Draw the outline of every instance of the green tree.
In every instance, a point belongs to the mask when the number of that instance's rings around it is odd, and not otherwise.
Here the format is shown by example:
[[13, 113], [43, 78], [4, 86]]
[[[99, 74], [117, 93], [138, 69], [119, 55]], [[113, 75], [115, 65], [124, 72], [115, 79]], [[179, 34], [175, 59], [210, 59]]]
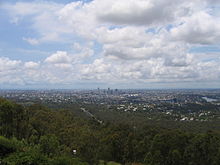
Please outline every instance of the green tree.
[[3, 99], [0, 99], [0, 134], [6, 137], [12, 137], [14, 136], [20, 139], [26, 136], [27, 130], [26, 131], [28, 119], [26, 113], [25, 108], [20, 105], [14, 103]]
[[39, 142], [40, 150], [41, 152], [50, 157], [55, 156], [59, 153], [59, 143], [58, 138], [54, 135], [45, 135], [41, 137]]

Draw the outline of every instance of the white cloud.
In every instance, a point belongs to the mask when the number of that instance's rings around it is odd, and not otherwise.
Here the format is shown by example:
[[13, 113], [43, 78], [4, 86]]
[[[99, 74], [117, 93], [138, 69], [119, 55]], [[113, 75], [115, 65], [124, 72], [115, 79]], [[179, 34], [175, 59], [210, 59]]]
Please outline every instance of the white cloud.
[[0, 7], [3, 9], [7, 11], [8, 11], [11, 16], [11, 22], [13, 22], [17, 24], [17, 25], [22, 24], [22, 21], [25, 20], [30, 19], [30, 27], [36, 31], [39, 35], [38, 38], [33, 38], [25, 36], [22, 39], [33, 45], [36, 45], [41, 43], [50, 42], [57, 42], [61, 41], [64, 42], [68, 42], [68, 37], [64, 37], [63, 35], [72, 31], [72, 29], [66, 25], [63, 25], [63, 22], [59, 20], [59, 16], [58, 12], [64, 5], [51, 2], [42, 2], [44, 1], [39, 2], [35, 1], [37, 2], [18, 2], [14, 4], [5, 3]]
[[27, 38], [23, 37], [23, 40], [28, 42], [29, 44], [34, 45], [38, 45], [39, 43], [40, 42], [36, 39], [32, 38]]
[[205, 12], [198, 12], [200, 13], [195, 13], [192, 17], [188, 17], [184, 19], [184, 22], [180, 25], [176, 27], [171, 30], [171, 36], [176, 39], [178, 40], [182, 40], [192, 44], [219, 44], [220, 42], [220, 18], [216, 18], [213, 16], [212, 16]]
[[38, 2], [37, 1], [33, 3], [29, 2], [18, 2], [14, 4], [10, 4], [6, 3], [1, 4], [2, 8], [12, 11], [14, 13], [11, 13], [12, 15], [19, 16], [23, 17], [28, 16], [41, 14], [42, 11], [52, 11], [56, 10], [61, 7], [64, 6], [59, 4], [51, 2], [42, 2], [44, 1]]
[[17, 84], [15, 85], [23, 84], [23, 80], [20, 78], [21, 74], [22, 61], [21, 63], [21, 61], [13, 60], [8, 59], [10, 58], [0, 57], [0, 84]]
[[9, 58], [4, 57], [0, 57], [0, 72], [8, 71], [15, 70], [16, 70], [16, 68], [20, 66], [21, 62], [21, 61], [14, 60], [10, 60]]
[[115, 1], [109, 0], [96, 0], [94, 3], [98, 6], [97, 13], [98, 18], [100, 21], [107, 22], [122, 25], [120, 24], [132, 25], [160, 25], [174, 20], [176, 16], [176, 11], [181, 3], [182, 3], [182, 1], [176, 0], [177, 1], [169, 0], [164, 1], [162, 0], [119, 0]]
[[125, 60], [144, 59], [157, 58], [161, 57], [169, 59], [174, 58], [186, 58], [183, 56], [186, 56], [188, 47], [185, 43], [175, 41], [173, 42], [170, 38], [168, 32], [165, 30], [157, 34], [150, 33], [146, 33], [146, 31], [144, 28], [128, 27], [123, 28], [110, 30], [100, 30], [99, 34], [99, 42], [103, 43], [103, 52], [105, 56], [110, 57], [117, 58]]
[[[117, 83], [132, 82], [136, 83], [140, 82], [144, 83], [151, 82], [173, 82], [216, 81], [220, 81], [220, 62], [217, 51], [215, 56], [210, 53], [202, 54], [189, 52], [195, 45], [198, 46], [206, 45], [211, 46], [215, 45], [219, 46], [220, 38], [220, 19], [212, 7], [218, 4], [218, 1], [198, 0], [192, 1], [188, 0], [184, 1], [178, 0], [116, 0], [94, 0], [88, 3], [74, 2], [65, 5], [48, 2], [20, 2], [13, 4], [2, 5], [4, 9], [9, 12], [18, 27], [24, 19], [29, 23], [29, 27], [38, 34], [35, 36], [24, 36], [22, 39], [33, 45], [41, 46], [41, 44], [56, 42], [66, 44], [65, 48], [58, 48], [64, 51], [53, 50], [55, 53], [38, 62], [29, 61], [29, 62], [14, 61], [7, 58], [0, 58], [0, 71], [6, 73], [14, 68], [15, 72], [9, 74], [25, 75], [20, 77], [16, 76], [16, 81], [30, 84], [44, 82], [49, 84], [54, 82], [65, 84], [70, 84], [76, 81], [88, 81], [108, 83], [113, 82]], [[69, 46], [68, 50], [63, 50]]]
[[[94, 60], [91, 64], [71, 63], [71, 61], [67, 60], [62, 61], [58, 58], [51, 63], [35, 62], [31, 61], [23, 63], [23, 62], [12, 60], [4, 58], [0, 58], [0, 63], [2, 67], [0, 73], [0, 83], [6, 83], [10, 81], [11, 84], [42, 84], [40, 83], [49, 84], [70, 84], [75, 82], [86, 81], [109, 83], [140, 83], [171, 82], [175, 82], [179, 83], [187, 81], [189, 82], [200, 81], [202, 82], [207, 81], [215, 82], [220, 80], [220, 60], [216, 61], [201, 61], [195, 58], [197, 54], [188, 54], [186, 61], [184, 58], [184, 62], [182, 65], [182, 59], [177, 60], [171, 60], [172, 64], [167, 64], [166, 58], [154, 58], [143, 60], [128, 61], [114, 60], [112, 61], [106, 58], [101, 58]], [[67, 55], [61, 51], [51, 55], [52, 56], [63, 53], [64, 57]], [[189, 62], [186, 66], [185, 62]], [[10, 79], [14, 79], [11, 82]]]
[[28, 62], [25, 62], [24, 64], [25, 68], [30, 69], [37, 69], [38, 68], [40, 64], [32, 61]]
[[45, 60], [46, 63], [58, 64], [62, 64], [69, 63], [71, 62], [71, 58], [67, 55], [67, 52], [62, 51], [58, 51], [54, 54], [53, 54], [47, 58]]

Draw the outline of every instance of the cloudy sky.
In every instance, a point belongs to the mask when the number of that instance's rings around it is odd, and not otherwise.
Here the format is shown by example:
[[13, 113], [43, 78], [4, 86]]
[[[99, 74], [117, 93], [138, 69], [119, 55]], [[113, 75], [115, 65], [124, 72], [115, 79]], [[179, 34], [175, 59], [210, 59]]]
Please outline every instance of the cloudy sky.
[[41, 0], [2, 0], [0, 3], [0, 88], [20, 88], [24, 89], [37, 88], [105, 88], [109, 87], [114, 88], [220, 88], [220, 0], [80, 0], [76, 1], [72, 0], [64, 0], [60, 1], [56, 0], [45, 1]]

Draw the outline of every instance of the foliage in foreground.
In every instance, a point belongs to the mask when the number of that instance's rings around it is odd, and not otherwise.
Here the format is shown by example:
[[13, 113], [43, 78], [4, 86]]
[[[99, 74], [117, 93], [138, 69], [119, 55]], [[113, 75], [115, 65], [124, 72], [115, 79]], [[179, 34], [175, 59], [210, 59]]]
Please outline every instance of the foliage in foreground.
[[[112, 164], [118, 164], [116, 162], [124, 164], [140, 163], [148, 165], [208, 165], [216, 165], [220, 164], [220, 132], [209, 131], [205, 133], [195, 133], [178, 130], [153, 127], [151, 126], [135, 127], [125, 124], [116, 124], [112, 123], [100, 124], [92, 120], [83, 120], [76, 117], [72, 112], [63, 110], [51, 110], [39, 105], [35, 105], [28, 107], [23, 107], [7, 100], [0, 99], [0, 157], [2, 164], [15, 165], [27, 164], [36, 165], [61, 165]], [[76, 152], [72, 153], [74, 149]]]

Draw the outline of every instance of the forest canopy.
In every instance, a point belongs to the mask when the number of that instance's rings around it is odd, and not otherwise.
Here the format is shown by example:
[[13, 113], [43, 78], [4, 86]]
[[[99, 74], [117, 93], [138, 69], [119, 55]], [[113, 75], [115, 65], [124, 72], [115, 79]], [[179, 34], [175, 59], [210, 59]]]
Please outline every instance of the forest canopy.
[[203, 132], [194, 132], [181, 129], [174, 129], [166, 128], [145, 124], [141, 127], [135, 127], [125, 122], [121, 123], [108, 122], [100, 123], [92, 119], [84, 119], [80, 118], [70, 110], [54, 109], [50, 109], [38, 104], [27, 106], [23, 106], [4, 99], [0, 99], [0, 159], [2, 164], [10, 165], [31, 164], [35, 165], [42, 164], [68, 165], [75, 164], [79, 165], [94, 164], [104, 164], [112, 161], [125, 164], [139, 163], [149, 165], [183, 165], [187, 164], [198, 165], [205, 165], [209, 164], [216, 165], [220, 164], [220, 133], [217, 129]]

